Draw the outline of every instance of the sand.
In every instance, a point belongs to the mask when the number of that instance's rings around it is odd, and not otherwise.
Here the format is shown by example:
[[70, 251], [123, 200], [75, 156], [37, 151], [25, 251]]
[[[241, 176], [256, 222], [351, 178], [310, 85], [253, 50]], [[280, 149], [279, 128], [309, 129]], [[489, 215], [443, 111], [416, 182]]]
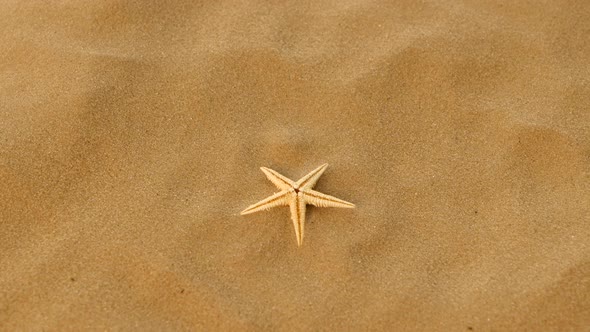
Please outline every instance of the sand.
[[[273, 4], [257, 1], [4, 1], [0, 4], [0, 320], [1, 331], [161, 330], [294, 331], [588, 331], [590, 324], [590, 1], [283, 1]], [[331, 164], [315, 188], [358, 205], [355, 210], [309, 207], [303, 246], [298, 249], [287, 207], [240, 217], [240, 210], [277, 191], [258, 168], [266, 165], [295, 180], [323, 163]]]

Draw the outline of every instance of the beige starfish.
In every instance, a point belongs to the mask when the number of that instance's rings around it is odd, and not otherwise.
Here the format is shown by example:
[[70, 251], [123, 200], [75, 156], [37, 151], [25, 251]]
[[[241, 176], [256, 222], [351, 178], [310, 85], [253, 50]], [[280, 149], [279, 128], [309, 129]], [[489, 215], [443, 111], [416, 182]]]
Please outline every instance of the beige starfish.
[[345, 201], [319, 192], [312, 189], [329, 164], [324, 164], [309, 173], [296, 182], [293, 181], [273, 170], [262, 166], [261, 169], [270, 181], [278, 187], [281, 191], [261, 201], [250, 206], [241, 212], [242, 215], [248, 214], [278, 206], [290, 206], [291, 216], [295, 230], [298, 247], [301, 246], [304, 234], [304, 226], [305, 220], [306, 204], [311, 204], [317, 207], [330, 207], [355, 208], [354, 204]]

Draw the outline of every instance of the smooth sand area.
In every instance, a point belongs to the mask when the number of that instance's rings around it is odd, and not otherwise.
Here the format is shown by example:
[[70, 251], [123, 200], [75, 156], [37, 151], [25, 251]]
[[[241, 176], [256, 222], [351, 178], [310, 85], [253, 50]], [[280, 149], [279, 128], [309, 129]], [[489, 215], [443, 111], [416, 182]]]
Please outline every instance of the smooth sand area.
[[[5, 0], [0, 7], [0, 331], [170, 330], [218, 331], [586, 331], [590, 325], [590, 1], [489, 1], [483, 0], [403, 1], [27, 1]], [[241, 216], [239, 211], [277, 191], [258, 168], [266, 165], [295, 180], [323, 163], [331, 164], [314, 188], [357, 205], [355, 209], [308, 207], [304, 244], [298, 249], [287, 207]]]

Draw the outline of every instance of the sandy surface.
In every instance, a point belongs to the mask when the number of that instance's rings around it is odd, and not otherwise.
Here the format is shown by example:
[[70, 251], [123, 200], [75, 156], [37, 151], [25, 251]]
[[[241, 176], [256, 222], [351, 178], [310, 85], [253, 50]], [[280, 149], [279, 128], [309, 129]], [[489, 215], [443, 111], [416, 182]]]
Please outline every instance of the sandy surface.
[[[285, 330], [500, 331], [587, 330], [590, 322], [590, 1], [395, 1], [282, 2], [276, 6], [254, 1], [7, 1], [0, 4], [0, 330]], [[331, 164], [315, 188], [358, 205], [354, 210], [309, 207], [303, 246], [298, 249], [287, 207], [240, 217], [239, 211], [277, 190], [258, 169], [266, 165], [295, 180], [323, 163]]]

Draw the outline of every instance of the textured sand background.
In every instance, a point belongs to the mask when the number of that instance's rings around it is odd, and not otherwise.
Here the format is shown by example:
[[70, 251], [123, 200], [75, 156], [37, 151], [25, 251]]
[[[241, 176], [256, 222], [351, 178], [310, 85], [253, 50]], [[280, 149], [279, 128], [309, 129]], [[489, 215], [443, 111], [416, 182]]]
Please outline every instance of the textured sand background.
[[[5, 1], [0, 2], [0, 330], [320, 330], [489, 331], [587, 330], [590, 325], [590, 1], [293, 1], [273, 5], [257, 1]], [[357, 210], [309, 208], [304, 245], [298, 249], [287, 207], [241, 217], [239, 211], [276, 191], [258, 168], [265, 165], [295, 179], [326, 162], [331, 164], [315, 188], [357, 204]]]

